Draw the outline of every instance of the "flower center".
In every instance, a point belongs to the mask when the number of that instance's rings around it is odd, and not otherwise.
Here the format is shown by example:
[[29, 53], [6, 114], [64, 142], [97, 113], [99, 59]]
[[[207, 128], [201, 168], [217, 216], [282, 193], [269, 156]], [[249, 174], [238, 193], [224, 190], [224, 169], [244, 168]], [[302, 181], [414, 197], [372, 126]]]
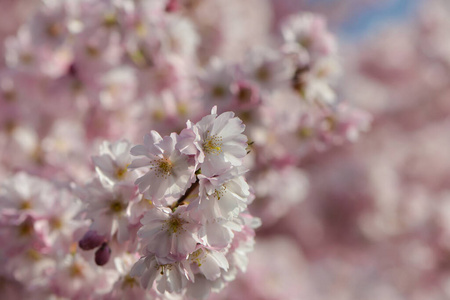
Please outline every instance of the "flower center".
[[160, 269], [160, 274], [163, 275], [164, 275], [164, 272], [168, 270], [171, 270], [172, 268], [172, 264], [166, 264], [164, 265], [158, 265], [160, 266], [156, 267]]
[[165, 158], [160, 158], [162, 159], [152, 161], [151, 166], [152, 164], [151, 168], [155, 171], [157, 177], [162, 177], [166, 179], [168, 176], [172, 174], [173, 165], [171, 161], [169, 159]]
[[117, 201], [113, 201], [110, 205], [110, 210], [115, 213], [117, 213], [121, 212], [125, 208], [122, 202], [115, 200]]
[[134, 286], [138, 286], [139, 283], [137, 282], [135, 278], [131, 277], [130, 275], [126, 275], [123, 280], [122, 287], [123, 288], [133, 288]]
[[116, 171], [116, 178], [120, 180], [124, 179], [127, 172], [127, 166], [123, 168], [118, 168]]
[[63, 223], [61, 219], [57, 217], [52, 217], [49, 221], [49, 222], [51, 229], [56, 230], [61, 229], [63, 225]]
[[183, 220], [177, 217], [172, 217], [166, 221], [163, 227], [163, 229], [167, 229], [167, 231], [171, 234], [175, 234], [183, 230], [183, 224], [187, 223]]
[[31, 201], [27, 200], [26, 200], [22, 202], [19, 207], [19, 210], [28, 210], [32, 208]]
[[48, 36], [55, 38], [60, 36], [63, 32], [63, 27], [61, 24], [57, 23], [51, 23], [53, 24], [49, 24], [46, 29], [46, 34], [47, 32]]
[[18, 226], [19, 236], [29, 236], [34, 233], [34, 228], [33, 223], [30, 219], [27, 219]]
[[252, 92], [251, 88], [245, 87], [240, 87], [237, 96], [238, 100], [242, 103], [245, 103], [250, 101], [253, 93]]
[[170, 174], [172, 169], [172, 163], [170, 161], [166, 160], [161, 160], [159, 164], [159, 169], [164, 173]]
[[79, 264], [77, 263], [75, 263], [69, 267], [69, 273], [72, 278], [79, 277], [83, 277], [83, 267]]
[[204, 260], [204, 258], [205, 258], [203, 254], [204, 253], [202, 249], [199, 249], [194, 252], [190, 254], [190, 258], [191, 262], [196, 263], [198, 266], [199, 268]]
[[26, 253], [29, 259], [31, 259], [33, 261], [39, 261], [42, 257], [42, 256], [37, 250], [33, 249], [29, 249]]
[[98, 57], [100, 53], [100, 50], [96, 47], [91, 45], [87, 45], [85, 49], [87, 54], [91, 57]]
[[23, 64], [28, 65], [32, 63], [34, 59], [33, 60], [33, 56], [29, 53], [22, 53], [19, 58], [20, 60]]
[[226, 186], [224, 185], [222, 186], [218, 189], [216, 189], [214, 194], [217, 198], [217, 200], [220, 200], [225, 194], [226, 190]]
[[267, 66], [263, 65], [256, 70], [255, 75], [257, 79], [261, 82], [266, 82], [270, 79], [271, 75], [269, 70]]
[[211, 93], [213, 97], [217, 98], [221, 98], [225, 96], [226, 92], [226, 91], [225, 87], [220, 85], [215, 85], [217, 86], [214, 86]]
[[222, 148], [223, 144], [222, 141], [222, 137], [215, 135], [208, 137], [203, 144], [203, 151], [209, 154], [218, 154], [222, 152]]
[[16, 93], [13, 89], [10, 89], [2, 91], [2, 95], [6, 102], [14, 102], [16, 99]]
[[103, 22], [103, 26], [107, 28], [112, 28], [118, 25], [118, 21], [117, 16], [113, 13], [108, 13], [104, 15]]

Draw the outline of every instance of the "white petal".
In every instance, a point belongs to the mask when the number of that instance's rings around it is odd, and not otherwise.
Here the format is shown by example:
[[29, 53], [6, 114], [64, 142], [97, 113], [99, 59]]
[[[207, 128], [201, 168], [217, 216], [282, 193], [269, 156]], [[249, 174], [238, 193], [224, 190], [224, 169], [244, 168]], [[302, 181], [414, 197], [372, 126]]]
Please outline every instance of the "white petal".
[[146, 146], [142, 145], [136, 145], [130, 149], [130, 154], [134, 156], [139, 156], [143, 155], [144, 156], [148, 156], [149, 152], [148, 148]]
[[131, 277], [138, 277], [142, 276], [145, 270], [146, 270], [145, 257], [141, 257], [133, 266], [131, 269], [130, 274]]

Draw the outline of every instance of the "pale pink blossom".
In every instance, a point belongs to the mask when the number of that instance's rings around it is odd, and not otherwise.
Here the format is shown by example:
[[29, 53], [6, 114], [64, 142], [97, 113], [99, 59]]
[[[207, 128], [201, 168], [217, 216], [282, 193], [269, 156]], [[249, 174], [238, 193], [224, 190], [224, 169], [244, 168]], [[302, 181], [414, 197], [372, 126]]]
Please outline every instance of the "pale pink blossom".
[[190, 157], [181, 153], [176, 149], [177, 135], [174, 133], [163, 138], [156, 131], [152, 131], [151, 134], [147, 134], [144, 138], [144, 145], [140, 145], [134, 146], [131, 150], [132, 156], [145, 156], [143, 157], [134, 159], [129, 167], [131, 169], [147, 167], [148, 171], [141, 177], [136, 180], [135, 184], [139, 186], [139, 190], [153, 201], [157, 201], [166, 196], [176, 197], [181, 195], [189, 186], [193, 181], [194, 174], [196, 166], [195, 161]]
[[113, 184], [121, 182], [133, 182], [137, 177], [135, 171], [129, 171], [127, 167], [131, 164], [132, 158], [130, 152], [132, 145], [128, 140], [120, 140], [112, 143], [104, 141], [100, 147], [100, 155], [92, 157], [97, 172], [102, 183], [107, 184]]
[[231, 166], [240, 166], [242, 163], [242, 159], [247, 153], [247, 137], [241, 133], [245, 130], [245, 126], [239, 118], [235, 117], [233, 112], [227, 112], [217, 115], [216, 108], [213, 108], [210, 115], [203, 118], [197, 123], [192, 126], [196, 136], [194, 143], [199, 152], [198, 157], [198, 162], [202, 164], [201, 168], [202, 174], [209, 175], [218, 174], [216, 173], [227, 169]]
[[157, 257], [164, 258], [169, 256], [180, 259], [185, 258], [189, 253], [193, 252], [199, 239], [197, 235], [199, 224], [189, 217], [185, 206], [180, 206], [173, 212], [168, 208], [154, 208], [146, 213], [141, 220], [142, 226], [138, 232], [138, 236], [143, 239], [147, 251], [154, 253]]
[[203, 219], [212, 221], [213, 220], [221, 220], [219, 219], [231, 220], [237, 217], [247, 206], [247, 202], [250, 195], [249, 187], [243, 176], [238, 174], [242, 174], [246, 171], [242, 169], [239, 170], [233, 169], [222, 173], [214, 174], [208, 177], [202, 174], [198, 175], [200, 186], [199, 198], [194, 201], [188, 206], [200, 210]]
[[318, 57], [333, 54], [336, 50], [335, 41], [331, 33], [327, 31], [325, 19], [323, 17], [310, 13], [303, 13], [299, 14], [295, 14], [286, 19], [281, 26], [284, 39], [290, 49], [296, 49], [296, 51], [307, 51], [309, 60], [314, 60]]
[[160, 259], [153, 255], [148, 255], [140, 258], [131, 269], [130, 276], [135, 277], [140, 277], [140, 281], [143, 288], [150, 289], [153, 287], [154, 282], [156, 282], [156, 289], [161, 293], [167, 292], [172, 293], [181, 293], [183, 288], [187, 285], [187, 281], [194, 277], [190, 269], [189, 265], [184, 262], [177, 262], [172, 260]]
[[91, 228], [99, 234], [104, 235], [110, 240], [116, 233], [118, 241], [122, 243], [126, 241], [130, 238], [130, 202], [134, 201], [136, 196], [136, 189], [134, 186], [119, 184], [112, 186], [103, 186], [99, 180], [94, 180], [83, 188], [77, 188], [77, 192], [82, 200], [86, 204], [85, 213], [87, 218], [93, 221]]
[[276, 89], [280, 89], [289, 85], [290, 80], [293, 72], [293, 67], [286, 58], [276, 51], [270, 49], [258, 48], [248, 53], [247, 58], [242, 65], [243, 72], [247, 80], [259, 87], [262, 91], [271, 92]]
[[222, 252], [206, 249], [208, 248], [199, 248], [199, 249], [190, 254], [188, 258], [192, 264], [192, 268], [194, 273], [198, 272], [204, 275], [207, 280], [213, 281], [219, 278], [221, 274], [222, 270], [227, 271], [229, 266], [228, 262], [224, 254]]

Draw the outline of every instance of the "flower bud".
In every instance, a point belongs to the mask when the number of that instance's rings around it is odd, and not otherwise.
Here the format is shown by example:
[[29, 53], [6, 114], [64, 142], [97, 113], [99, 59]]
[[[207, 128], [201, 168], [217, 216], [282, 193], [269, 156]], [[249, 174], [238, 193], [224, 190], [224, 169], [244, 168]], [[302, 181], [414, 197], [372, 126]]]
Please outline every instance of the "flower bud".
[[79, 242], [79, 247], [84, 250], [91, 250], [98, 247], [99, 246], [105, 241], [105, 237], [97, 234], [96, 231], [90, 230], [85, 233], [85, 234]]
[[109, 261], [111, 253], [111, 249], [110, 248], [106, 242], [104, 242], [101, 246], [95, 253], [95, 261], [97, 265], [102, 266], [106, 264]]
[[166, 12], [170, 13], [179, 10], [180, 7], [179, 6], [178, 0], [169, 0], [165, 8]]

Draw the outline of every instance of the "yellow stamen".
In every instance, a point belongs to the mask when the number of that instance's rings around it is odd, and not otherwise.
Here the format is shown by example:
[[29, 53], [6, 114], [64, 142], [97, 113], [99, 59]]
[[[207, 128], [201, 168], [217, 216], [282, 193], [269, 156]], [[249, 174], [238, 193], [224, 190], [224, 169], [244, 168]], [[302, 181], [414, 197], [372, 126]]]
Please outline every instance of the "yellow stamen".
[[73, 277], [83, 277], [83, 267], [80, 265], [76, 263], [74, 263], [74, 264], [70, 266], [69, 271], [70, 276]]
[[19, 210], [28, 210], [32, 208], [31, 201], [27, 200], [26, 200], [22, 202], [19, 207]]
[[115, 213], [118, 213], [124, 210], [125, 208], [125, 207], [121, 201], [115, 200], [117, 201], [112, 202], [110, 205], [110, 210]]
[[223, 144], [222, 141], [222, 137], [215, 135], [208, 137], [203, 144], [203, 151], [209, 154], [218, 154], [222, 152], [222, 148]]
[[51, 229], [56, 230], [61, 229], [63, 224], [62, 220], [56, 217], [52, 217], [54, 218], [51, 218], [49, 222]]
[[167, 178], [168, 176], [172, 174], [173, 165], [171, 161], [167, 158], [160, 158], [162, 159], [158, 159], [151, 162], [151, 166], [150, 168], [154, 170], [156, 176], [159, 177]]
[[51, 23], [53, 24], [49, 24], [46, 29], [46, 33], [51, 37], [55, 38], [60, 36], [63, 32], [63, 27], [61, 24], [57, 23]]
[[115, 174], [117, 179], [121, 180], [125, 178], [127, 171], [127, 169], [128, 165], [123, 168], [119, 168], [116, 170], [116, 174]]
[[117, 25], [118, 25], [118, 21], [116, 15], [113, 13], [107, 13], [109, 14], [105, 14], [103, 20], [103, 26], [108, 27], [106, 28], [111, 28]]
[[128, 288], [132, 289], [134, 286], [138, 286], [138, 283], [135, 278], [131, 277], [130, 275], [126, 275], [123, 280], [122, 287], [123, 288]]

